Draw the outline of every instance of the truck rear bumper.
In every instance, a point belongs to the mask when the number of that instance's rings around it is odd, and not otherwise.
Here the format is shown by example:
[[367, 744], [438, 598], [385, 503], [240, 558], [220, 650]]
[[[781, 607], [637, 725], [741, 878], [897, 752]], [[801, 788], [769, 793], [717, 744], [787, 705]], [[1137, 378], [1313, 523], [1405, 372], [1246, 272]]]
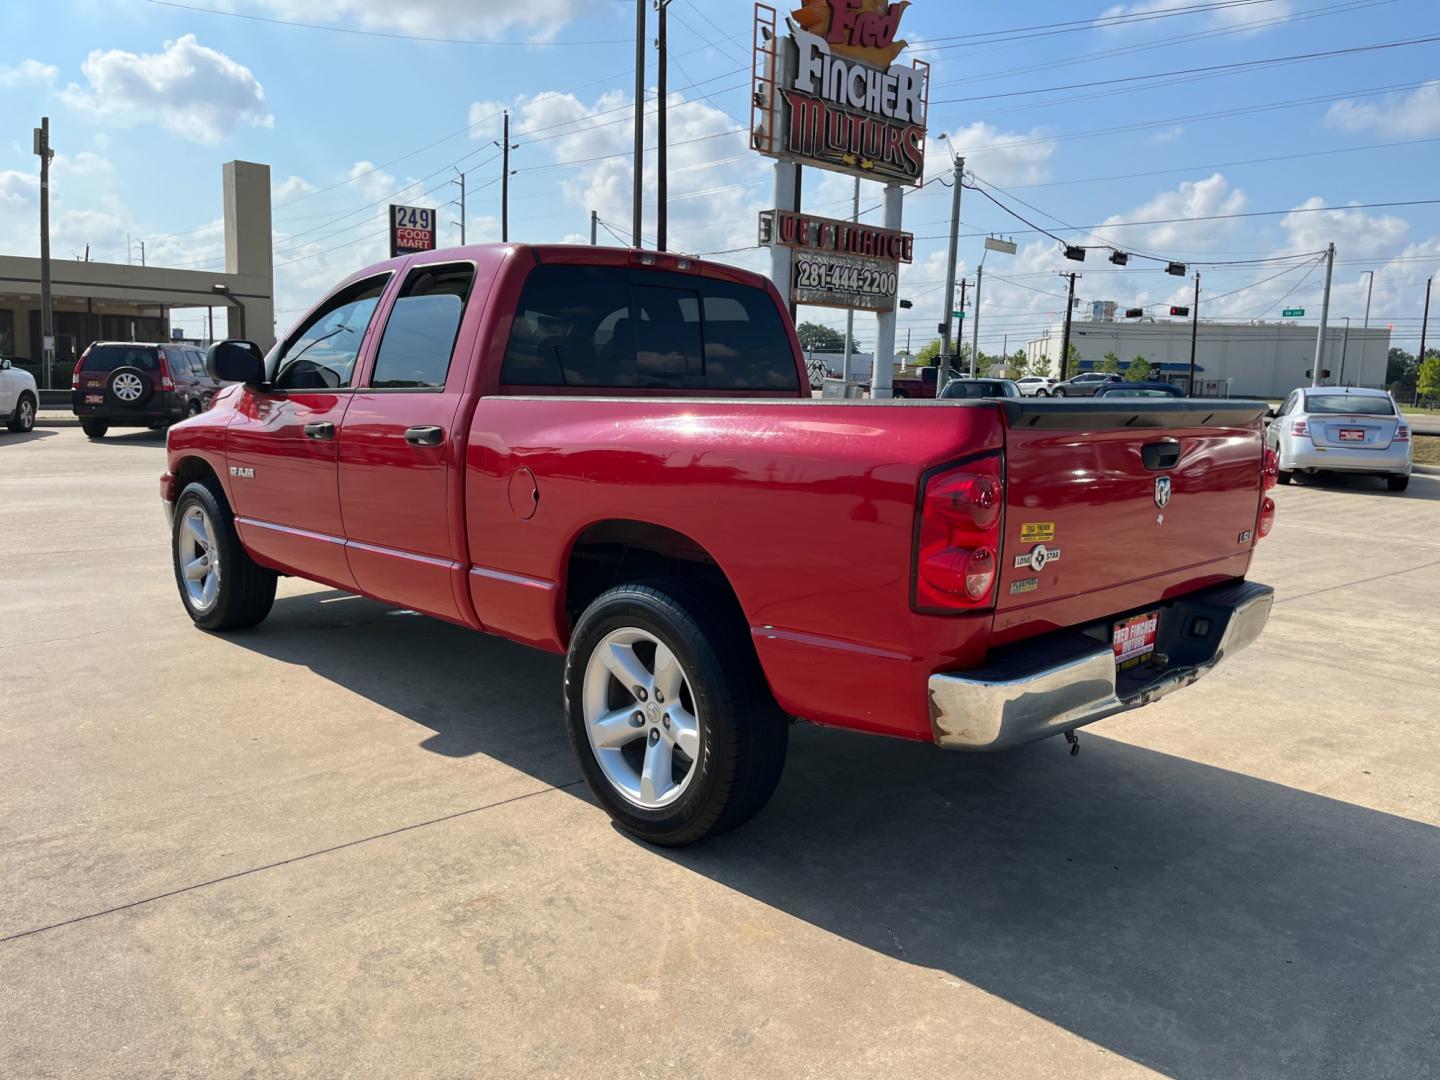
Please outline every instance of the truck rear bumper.
[[1117, 673], [1111, 639], [1112, 620], [1051, 634], [996, 651], [983, 668], [931, 675], [928, 683], [933, 740], [942, 747], [969, 750], [1001, 750], [1058, 734], [1149, 703], [1194, 682], [1226, 658], [1256, 640], [1269, 618], [1274, 590], [1262, 584], [1242, 581], [1192, 593], [1154, 606], [1161, 613], [1155, 651], [1149, 663]]

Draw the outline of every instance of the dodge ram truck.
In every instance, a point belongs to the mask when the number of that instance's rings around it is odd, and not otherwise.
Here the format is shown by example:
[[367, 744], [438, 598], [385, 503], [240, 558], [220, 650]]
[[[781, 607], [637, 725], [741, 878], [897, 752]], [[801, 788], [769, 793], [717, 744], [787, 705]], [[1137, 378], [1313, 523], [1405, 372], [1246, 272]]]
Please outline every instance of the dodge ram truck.
[[161, 494], [169, 516], [175, 580], [189, 618], [206, 631], [253, 627], [270, 613], [279, 575], [294, 575], [564, 655], [564, 724], [586, 782], [620, 826], [655, 844], [680, 845], [737, 825], [762, 808], [778, 783], [795, 719], [977, 752], [1003, 749], [1075, 729], [1184, 687], [1257, 637], [1270, 614], [1272, 589], [1246, 580], [1254, 546], [1272, 528], [1274, 463], [1262, 444], [1263, 402], [1228, 400], [828, 400], [811, 397], [795, 331], [777, 289], [759, 275], [686, 257], [635, 250], [510, 244], [465, 247], [399, 257], [351, 275], [265, 354], [251, 342], [221, 341], [207, 355], [211, 374], [226, 383], [209, 410], [169, 429]]

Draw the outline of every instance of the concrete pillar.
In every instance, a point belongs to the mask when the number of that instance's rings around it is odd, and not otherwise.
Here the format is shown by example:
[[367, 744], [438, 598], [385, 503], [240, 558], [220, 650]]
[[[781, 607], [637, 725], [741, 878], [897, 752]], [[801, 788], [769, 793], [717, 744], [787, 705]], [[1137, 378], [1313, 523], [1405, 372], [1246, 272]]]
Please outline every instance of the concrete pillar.
[[[892, 398], [894, 353], [897, 319], [897, 310], [877, 314], [877, 330], [876, 347], [873, 363], [871, 385], [871, 398]], [[902, 188], [897, 184], [888, 184], [884, 190], [884, 228], [898, 231], [901, 225], [903, 204]]]
[[[246, 335], [266, 351], [274, 343], [274, 286], [270, 176], [269, 165], [240, 161], [224, 163], [223, 172], [226, 273], [252, 279], [231, 291], [243, 305]], [[238, 326], [238, 312], [232, 303], [227, 315], [232, 331]]]

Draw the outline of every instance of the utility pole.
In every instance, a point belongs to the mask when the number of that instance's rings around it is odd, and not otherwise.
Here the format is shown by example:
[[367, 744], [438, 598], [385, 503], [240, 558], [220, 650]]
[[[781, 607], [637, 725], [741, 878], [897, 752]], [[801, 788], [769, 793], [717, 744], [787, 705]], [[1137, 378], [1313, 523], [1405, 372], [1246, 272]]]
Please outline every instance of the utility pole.
[[[956, 359], [960, 358], [960, 351], [963, 350], [964, 320], [966, 308], [966, 296], [968, 285], [966, 280], [962, 279], [958, 282], [960, 291], [958, 310], [958, 328], [956, 332], [956, 340], [957, 344]], [[953, 311], [950, 318], [955, 319]]]
[[[846, 322], [846, 339], [842, 367], [842, 376], [847, 384], [850, 378], [854, 320], [854, 309], [847, 309]], [[860, 187], [860, 178], [856, 176], [853, 183], [852, 214], [852, 222], [858, 222]]]
[[667, 10], [671, 0], [655, 0], [657, 15], [657, 138], [657, 250], [667, 251], [668, 186], [667, 169], [667, 128], [666, 105], [667, 83]]
[[1196, 358], [1198, 334], [1198, 309], [1200, 290], [1200, 274], [1197, 270], [1195, 277], [1195, 290], [1192, 308], [1192, 339], [1191, 344], [1189, 373], [1187, 385], [1187, 396], [1194, 397], [1194, 389], [1196, 369]]
[[1348, 335], [1351, 316], [1344, 316], [1345, 324], [1345, 328], [1342, 340], [1342, 357], [1338, 373], [1337, 381], [1337, 385], [1344, 385], [1344, 376], [1346, 357], [1348, 353]]
[[634, 120], [632, 215], [632, 246], [638, 248], [642, 246], [643, 180], [644, 152], [644, 129], [646, 0], [636, 0]]
[[977, 268], [972, 326], [972, 351], [970, 362], [969, 373], [972, 378], [976, 376], [978, 368], [978, 328], [980, 312], [981, 292], [984, 255]]
[[1368, 326], [1371, 307], [1371, 301], [1373, 293], [1374, 270], [1364, 272], [1370, 276], [1367, 291], [1367, 299], [1362, 334], [1360, 364], [1363, 378], [1368, 351]]
[[135, 241], [139, 246], [140, 250], [141, 264], [142, 268], [146, 266], [146, 248], [145, 241], [138, 239]]
[[43, 384], [46, 389], [52, 388], [52, 373], [55, 350], [49, 226], [49, 169], [53, 154], [49, 141], [49, 117], [42, 117], [41, 127], [33, 129], [33, 151], [40, 159], [41, 322], [43, 373]]
[[1069, 283], [1059, 367], [1061, 382], [1068, 378], [1068, 354], [1071, 335], [1072, 313], [1074, 302], [1075, 281], [1080, 275], [1075, 272], [1059, 275], [1068, 278]]
[[592, 209], [590, 212], [590, 242], [591, 246], [596, 246], [598, 241], [598, 212]]
[[502, 201], [501, 214], [502, 242], [508, 242], [508, 195], [509, 177], [511, 173], [509, 165], [509, 152], [513, 147], [509, 140], [509, 118], [507, 109], [503, 117], [502, 140]]
[[956, 269], [964, 160], [964, 156], [954, 156], [952, 200], [943, 319], [940, 330], [941, 336], [941, 349], [937, 388], [942, 388], [949, 379], [951, 359], [951, 327], [953, 318]]
[[1314, 362], [1312, 370], [1312, 387], [1320, 386], [1325, 349], [1325, 339], [1327, 331], [1335, 250], [1333, 241], [1327, 248], [1327, 265], [1320, 322], [1318, 331]]
[[[1417, 356], [1417, 372], [1419, 365], [1424, 363], [1430, 301], [1431, 286], [1433, 281], [1433, 277], [1427, 280], [1425, 293], [1424, 310], [1422, 318], [1420, 345], [1419, 352]], [[1417, 383], [1417, 401], [1418, 399], [1418, 381]]]
[[452, 224], [458, 224], [460, 231], [460, 240], [461, 246], [465, 246], [467, 242], [466, 233], [466, 178], [464, 173], [456, 168], [457, 178], [449, 183], [458, 185], [460, 192], [458, 203], [460, 214], [460, 220]]

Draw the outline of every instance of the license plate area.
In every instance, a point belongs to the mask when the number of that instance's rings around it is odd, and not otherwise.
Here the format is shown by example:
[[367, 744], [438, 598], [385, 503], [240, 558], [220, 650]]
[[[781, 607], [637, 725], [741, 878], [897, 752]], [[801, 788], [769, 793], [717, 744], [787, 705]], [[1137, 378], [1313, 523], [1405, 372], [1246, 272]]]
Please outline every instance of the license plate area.
[[103, 404], [103, 394], [86, 394], [84, 397], [84, 403], [89, 404]]
[[1339, 430], [1339, 440], [1343, 442], [1364, 442], [1366, 435], [1365, 429], [1343, 428]]
[[1155, 610], [1114, 622], [1112, 629], [1112, 641], [1117, 671], [1123, 671], [1138, 665], [1154, 652], [1158, 631], [1159, 610]]

